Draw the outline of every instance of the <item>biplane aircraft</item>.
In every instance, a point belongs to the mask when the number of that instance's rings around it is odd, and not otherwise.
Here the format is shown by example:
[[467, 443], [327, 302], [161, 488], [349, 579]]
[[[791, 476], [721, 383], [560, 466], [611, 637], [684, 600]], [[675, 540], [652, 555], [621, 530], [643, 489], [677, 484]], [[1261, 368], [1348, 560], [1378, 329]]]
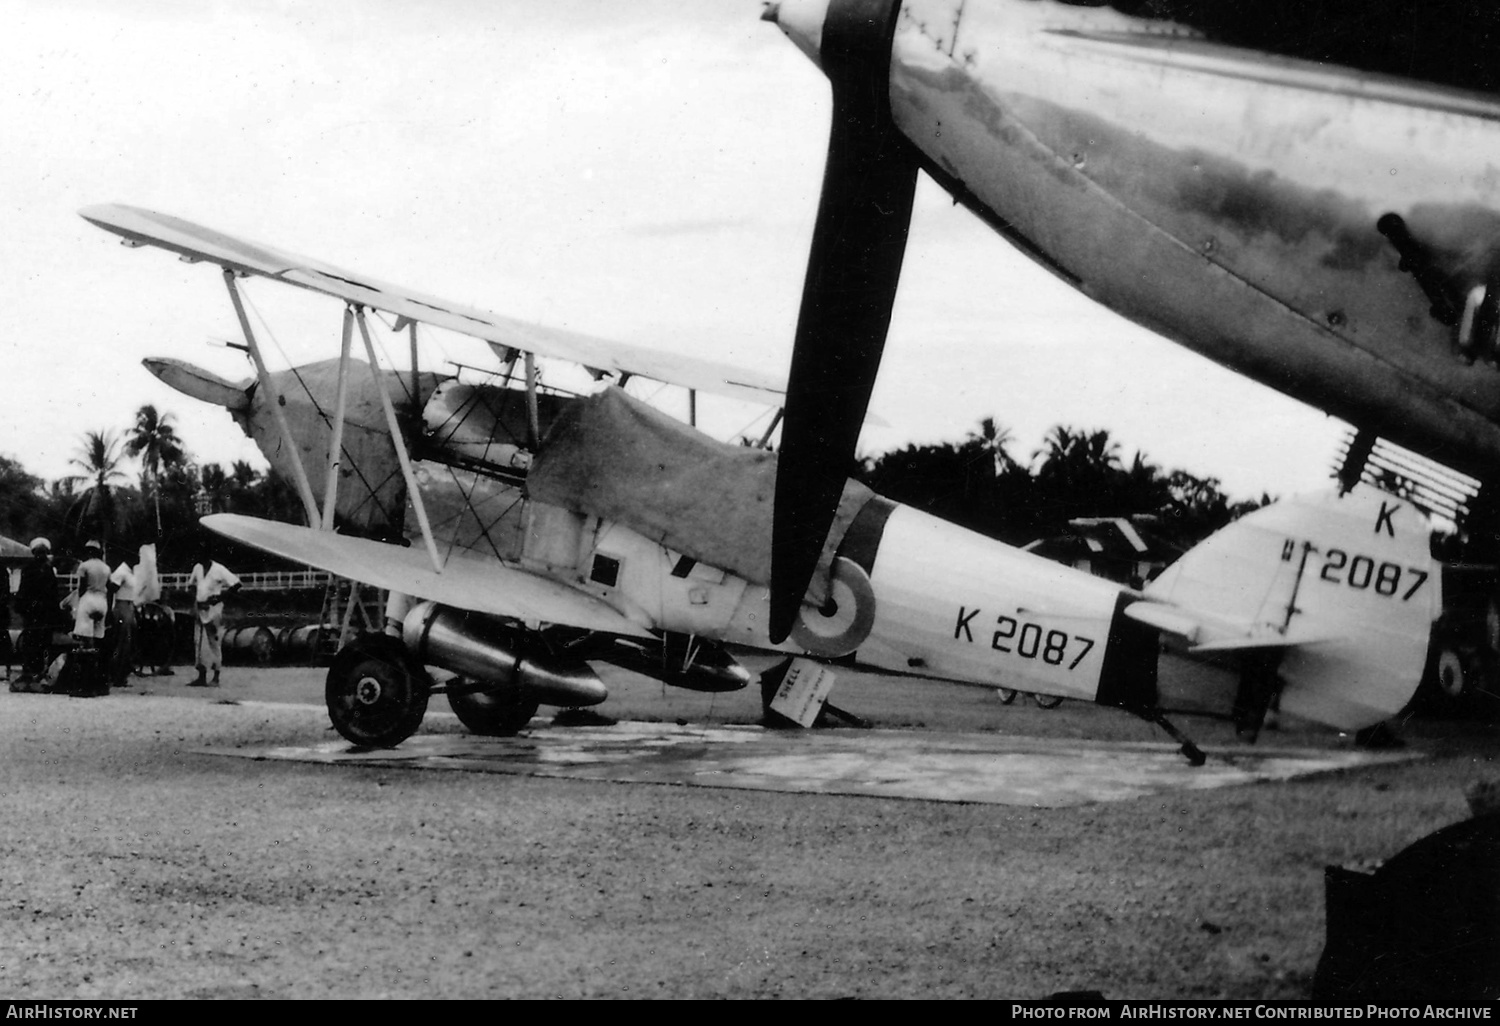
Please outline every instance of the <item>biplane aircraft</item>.
[[[591, 662], [614, 663], [684, 688], [716, 692], [746, 687], [753, 677], [732, 653], [737, 646], [785, 657], [761, 680], [775, 710], [809, 724], [842, 666], [1099, 702], [1159, 722], [1197, 763], [1203, 755], [1161, 715], [1156, 666], [1163, 639], [1198, 653], [1237, 656], [1244, 666], [1240, 720], [1255, 729], [1277, 685], [1283, 710], [1352, 732], [1397, 713], [1416, 689], [1440, 595], [1425, 517], [1410, 504], [1367, 487], [1273, 505], [1240, 520], [1193, 550], [1142, 593], [1045, 560], [882, 498], [855, 481], [845, 481], [832, 531], [787, 639], [772, 642], [769, 625], [771, 518], [779, 457], [764, 447], [719, 442], [627, 394], [619, 379], [629, 374], [778, 405], [779, 385], [710, 365], [506, 320], [143, 209], [97, 205], [81, 215], [133, 246], [155, 246], [220, 268], [257, 374], [236, 384], [176, 361], [146, 361], [154, 372], [183, 391], [226, 408], [302, 495], [307, 527], [218, 513], [202, 521], [220, 535], [390, 592], [385, 631], [365, 633], [337, 654], [327, 676], [327, 704], [335, 728], [358, 745], [396, 746], [420, 726], [431, 694], [444, 693], [466, 726], [486, 734], [514, 733], [544, 704], [588, 706], [608, 695]], [[245, 310], [239, 280], [253, 276], [313, 290], [344, 302], [341, 356], [323, 363], [270, 373]], [[419, 321], [485, 340], [499, 360], [494, 378], [477, 382], [417, 369], [415, 335]], [[580, 361], [608, 380], [591, 395], [565, 395], [538, 382], [536, 356]], [[411, 369], [381, 369], [367, 314], [388, 313], [413, 341]], [[369, 364], [350, 356], [356, 328]]]
[[[1202, 355], [1351, 423], [1360, 432], [1339, 476], [1347, 483], [1360, 479], [1380, 438], [1480, 481], [1492, 494], [1500, 456], [1500, 78], [1493, 56], [1500, 10], [1465, 0], [1388, 5], [1348, 0], [777, 0], [763, 13], [827, 74], [833, 93], [832, 128], [788, 383], [776, 506], [771, 637], [786, 636], [818, 560], [886, 341], [919, 168], [1026, 254], [1092, 299]], [[1480, 493], [1478, 504], [1500, 536], [1500, 497]]]

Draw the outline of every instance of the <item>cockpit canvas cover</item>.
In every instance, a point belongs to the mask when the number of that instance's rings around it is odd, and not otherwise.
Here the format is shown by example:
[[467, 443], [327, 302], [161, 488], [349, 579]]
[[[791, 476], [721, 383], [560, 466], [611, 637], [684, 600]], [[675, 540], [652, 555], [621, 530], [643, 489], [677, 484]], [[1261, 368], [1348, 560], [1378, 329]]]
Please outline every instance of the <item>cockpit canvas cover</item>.
[[[777, 463], [776, 454], [762, 449], [719, 442], [629, 396], [619, 388], [610, 388], [563, 411], [542, 444], [526, 481], [532, 499], [623, 524], [675, 551], [736, 574], [755, 584], [769, 583], [772, 509]], [[829, 564], [851, 520], [874, 493], [860, 483], [848, 480], [808, 599], [821, 603], [826, 596]]]

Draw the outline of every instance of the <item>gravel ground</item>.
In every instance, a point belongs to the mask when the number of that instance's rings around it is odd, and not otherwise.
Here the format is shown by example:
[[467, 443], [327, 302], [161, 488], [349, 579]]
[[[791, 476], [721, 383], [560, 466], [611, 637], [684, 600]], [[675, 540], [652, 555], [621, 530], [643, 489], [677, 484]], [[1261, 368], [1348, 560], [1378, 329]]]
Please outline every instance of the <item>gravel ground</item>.
[[[1323, 866], [1385, 856], [1467, 814], [1461, 787], [1496, 773], [1494, 728], [1413, 722], [1406, 733], [1427, 760], [1294, 781], [1055, 810], [244, 761], [191, 754], [199, 746], [311, 744], [331, 737], [320, 703], [321, 670], [229, 670], [218, 692], [155, 679], [102, 699], [0, 693], [0, 997], [39, 998], [1040, 997], [1065, 989], [1097, 989], [1111, 997], [1305, 997], [1323, 942]], [[1032, 735], [1151, 739], [1154, 732], [1124, 715], [1073, 703], [1053, 711], [1000, 703], [983, 691], [870, 679], [845, 684], [835, 697], [883, 726], [996, 730]], [[745, 723], [759, 715], [755, 696], [691, 696], [621, 676], [604, 710], [621, 717]], [[1188, 717], [1181, 724], [1205, 743], [1224, 741], [1224, 726]], [[1310, 746], [1348, 743], [1323, 733], [1292, 733], [1281, 740]], [[432, 715], [423, 730], [458, 731], [452, 716]]]

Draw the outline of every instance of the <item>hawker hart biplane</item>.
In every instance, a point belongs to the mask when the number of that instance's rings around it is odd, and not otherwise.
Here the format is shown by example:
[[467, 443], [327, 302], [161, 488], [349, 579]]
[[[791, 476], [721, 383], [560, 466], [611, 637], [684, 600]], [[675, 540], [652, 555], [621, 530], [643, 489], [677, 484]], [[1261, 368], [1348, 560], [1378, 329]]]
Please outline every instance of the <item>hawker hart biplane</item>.
[[1494, 56], [1500, 37], [1500, 8], [1467, 0], [1371, 4], [1362, 0], [777, 0], [764, 13], [827, 74], [833, 93], [832, 128], [788, 383], [776, 506], [771, 637], [786, 636], [820, 554], [886, 341], [919, 168], [1031, 258], [1109, 309], [1249, 377], [1347, 421], [1360, 432], [1339, 476], [1348, 484], [1365, 474], [1375, 439], [1385, 439], [1486, 484], [1491, 533], [1500, 530], [1500, 190], [1500, 74]]
[[[1196, 653], [1238, 655], [1244, 668], [1240, 718], [1255, 727], [1278, 686], [1283, 711], [1351, 731], [1376, 724], [1405, 706], [1418, 681], [1440, 595], [1426, 519], [1412, 505], [1368, 487], [1272, 505], [1242, 519], [1194, 549], [1141, 593], [1054, 563], [879, 497], [858, 482], [845, 481], [831, 533], [787, 639], [773, 643], [768, 629], [772, 508], [778, 456], [764, 448], [719, 442], [608, 384], [591, 396], [559, 394], [538, 384], [536, 355], [582, 362], [603, 376], [633, 374], [776, 405], [778, 385], [703, 364], [530, 325], [437, 300], [168, 216], [125, 206], [97, 206], [81, 214], [132, 246], [151, 245], [221, 268], [257, 375], [241, 385], [175, 361], [146, 361], [151, 370], [183, 391], [227, 408], [302, 496], [309, 527], [220, 513], [202, 521], [224, 537], [390, 591], [385, 631], [365, 633], [336, 654], [325, 692], [334, 727], [358, 745], [395, 746], [419, 727], [431, 694], [442, 692], [467, 726], [482, 733], [514, 733], [544, 704], [587, 706], [607, 697], [590, 661], [614, 663], [688, 689], [719, 691], [745, 687], [753, 677], [729, 652], [732, 645], [785, 656], [762, 683], [788, 717], [810, 724], [841, 666], [1099, 702], [1160, 723], [1196, 762], [1203, 756], [1164, 719], [1157, 701], [1157, 658], [1164, 639]], [[332, 296], [346, 303], [339, 359], [271, 373], [246, 313], [239, 280], [255, 275]], [[505, 376], [476, 383], [416, 369], [418, 321], [488, 341]], [[381, 370], [367, 314], [391, 314], [412, 339], [413, 368]], [[369, 364], [361, 370], [350, 352], [356, 327]]]

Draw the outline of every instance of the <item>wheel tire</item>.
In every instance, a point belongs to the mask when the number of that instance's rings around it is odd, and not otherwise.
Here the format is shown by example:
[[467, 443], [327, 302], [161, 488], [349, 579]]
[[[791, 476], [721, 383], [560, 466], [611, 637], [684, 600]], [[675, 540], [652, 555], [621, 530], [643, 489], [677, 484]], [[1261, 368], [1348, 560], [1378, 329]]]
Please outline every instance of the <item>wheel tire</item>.
[[1057, 696], [1051, 696], [1038, 694], [1034, 694], [1033, 698], [1036, 704], [1039, 708], [1051, 710], [1061, 705], [1064, 699]]
[[476, 734], [487, 736], [511, 736], [523, 729], [537, 712], [540, 705], [538, 700], [526, 697], [514, 687], [494, 692], [448, 692], [447, 696], [450, 707], [467, 729]]
[[1463, 698], [1467, 690], [1468, 675], [1462, 658], [1454, 649], [1444, 648], [1439, 652], [1436, 663], [1434, 681], [1437, 693], [1442, 699], [1450, 703], [1457, 702]]
[[1001, 703], [1005, 705], [1010, 705], [1015, 701], [1019, 693], [1014, 690], [1003, 688], [999, 688], [997, 691]]
[[326, 680], [325, 699], [333, 726], [342, 736], [356, 745], [381, 748], [395, 747], [415, 733], [424, 718], [430, 693], [431, 682], [424, 670], [413, 662], [399, 640], [382, 635], [363, 635], [340, 650], [330, 667]]

